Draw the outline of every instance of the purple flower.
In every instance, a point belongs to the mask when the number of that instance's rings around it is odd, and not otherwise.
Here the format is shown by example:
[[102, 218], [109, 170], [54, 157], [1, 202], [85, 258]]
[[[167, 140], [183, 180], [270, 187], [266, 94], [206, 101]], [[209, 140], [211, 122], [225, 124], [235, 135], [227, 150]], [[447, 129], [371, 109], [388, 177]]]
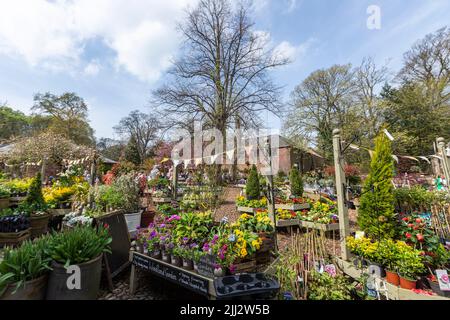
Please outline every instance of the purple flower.
[[155, 238], [157, 234], [155, 230], [154, 230], [150, 233], [149, 238], [151, 239]]
[[221, 260], [224, 260], [225, 258], [225, 256], [222, 251], [221, 253], [220, 251], [219, 255], [218, 255]]
[[206, 252], [210, 250], [210, 247], [208, 243], [206, 243], [203, 245], [203, 249], [202, 247], [203, 251], [205, 251]]
[[196, 243], [191, 243], [190, 246], [191, 249], [198, 248], [198, 244]]
[[236, 271], [236, 266], [232, 264], [229, 266], [229, 269], [232, 274], [233, 273]]
[[165, 228], [166, 226], [163, 222], [161, 225], [160, 223], [160, 228]]

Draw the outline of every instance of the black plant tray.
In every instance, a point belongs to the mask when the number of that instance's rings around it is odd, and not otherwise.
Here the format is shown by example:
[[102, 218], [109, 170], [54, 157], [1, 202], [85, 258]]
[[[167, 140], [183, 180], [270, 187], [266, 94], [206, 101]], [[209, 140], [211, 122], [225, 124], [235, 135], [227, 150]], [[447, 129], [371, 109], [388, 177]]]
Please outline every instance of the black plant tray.
[[223, 299], [239, 297], [248, 297], [258, 295], [271, 296], [275, 294], [279, 291], [280, 287], [279, 283], [275, 280], [262, 273], [249, 273], [245, 274], [216, 278], [214, 281], [215, 290], [218, 299]]

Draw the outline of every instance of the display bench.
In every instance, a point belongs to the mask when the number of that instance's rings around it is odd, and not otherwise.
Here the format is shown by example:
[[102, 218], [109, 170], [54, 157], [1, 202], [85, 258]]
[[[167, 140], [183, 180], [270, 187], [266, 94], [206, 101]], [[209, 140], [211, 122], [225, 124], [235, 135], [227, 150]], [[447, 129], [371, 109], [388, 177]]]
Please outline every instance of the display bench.
[[265, 208], [257, 208], [247, 207], [237, 206], [237, 211], [243, 213], [256, 214], [254, 213], [258, 210], [268, 210]]
[[300, 219], [292, 219], [288, 220], [277, 220], [276, 225], [277, 228], [286, 227], [290, 229], [290, 233], [292, 233], [292, 230], [291, 230], [293, 226], [297, 226], [308, 229], [312, 229], [324, 231], [326, 232], [337, 231], [339, 230], [339, 223], [325, 224], [299, 220]]
[[287, 204], [275, 204], [275, 209], [290, 210], [294, 211], [298, 211], [310, 209], [310, 204], [308, 203], [289, 203]]
[[[436, 295], [432, 295], [418, 294], [411, 290], [404, 289], [391, 284], [385, 281], [387, 292], [388, 290], [389, 299], [394, 300], [445, 300], [450, 301], [450, 299], [445, 297]], [[358, 269], [350, 262], [341, 259], [336, 256], [336, 263], [343, 272], [349, 276], [356, 280], [361, 278], [363, 274], [363, 270]]]
[[130, 275], [130, 293], [134, 294], [137, 288], [138, 282], [137, 284], [136, 270], [137, 268], [144, 271], [149, 272], [159, 277], [181, 286], [207, 298], [215, 300], [217, 296], [214, 285], [214, 279], [206, 277], [192, 271], [189, 271], [184, 269], [162, 261], [163, 260], [155, 259], [135, 251], [130, 251], [131, 274]]

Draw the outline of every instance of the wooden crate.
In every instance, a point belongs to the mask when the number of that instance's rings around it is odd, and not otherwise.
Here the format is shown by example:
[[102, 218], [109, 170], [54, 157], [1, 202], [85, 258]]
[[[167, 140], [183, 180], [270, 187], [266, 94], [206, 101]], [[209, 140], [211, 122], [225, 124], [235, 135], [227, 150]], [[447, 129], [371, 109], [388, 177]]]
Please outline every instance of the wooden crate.
[[240, 260], [240, 261], [235, 263], [234, 265], [236, 269], [235, 268], [235, 273], [248, 273], [255, 272], [256, 270], [256, 259], [254, 258], [250, 260]]
[[296, 226], [300, 225], [300, 223], [299, 219], [292, 219], [288, 220], [277, 220], [276, 222], [276, 226], [279, 227], [285, 227]]
[[256, 210], [255, 208], [246, 207], [242, 207], [238, 206], [237, 209], [237, 211], [244, 213], [247, 213], [254, 214]]
[[5, 209], [9, 207], [10, 205], [10, 199], [8, 198], [0, 198], [0, 210], [3, 209]]
[[275, 204], [275, 208], [278, 209], [287, 210], [298, 211], [305, 210], [310, 208], [310, 204], [308, 203], [302, 203], [296, 204], [298, 203], [293, 203], [291, 204]]
[[20, 232], [14, 233], [0, 233], [0, 247], [9, 246], [15, 247], [19, 246], [22, 242], [28, 240], [31, 234], [31, 228], [28, 229]]
[[327, 224], [323, 224], [305, 221], [300, 221], [300, 225], [305, 228], [312, 229], [327, 231], [330, 231], [339, 230], [339, 223]]

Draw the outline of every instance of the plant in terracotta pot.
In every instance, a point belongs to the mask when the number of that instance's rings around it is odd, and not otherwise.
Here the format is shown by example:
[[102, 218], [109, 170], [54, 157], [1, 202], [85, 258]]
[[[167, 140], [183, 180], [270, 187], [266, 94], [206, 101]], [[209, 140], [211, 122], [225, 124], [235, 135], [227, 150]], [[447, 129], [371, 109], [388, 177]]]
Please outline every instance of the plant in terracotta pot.
[[385, 239], [380, 244], [380, 249], [379, 253], [381, 260], [382, 265], [385, 267], [386, 277], [386, 281], [396, 286], [399, 286], [400, 280], [398, 273], [398, 250], [397, 245], [395, 241], [391, 239]]
[[[51, 264], [52, 271], [50, 272], [46, 299], [51, 300], [96, 300], [100, 284], [103, 253], [111, 253], [110, 246], [112, 239], [110, 235], [108, 226], [99, 225], [96, 229], [90, 226], [77, 226], [70, 230], [53, 235], [49, 244], [49, 251], [50, 255], [53, 260]], [[76, 266], [76, 269], [80, 270], [79, 289], [74, 291], [68, 288], [67, 284], [72, 273], [67, 273], [67, 269], [72, 266]], [[74, 283], [75, 288], [78, 283]]]
[[398, 248], [398, 258], [397, 263], [398, 271], [400, 278], [400, 286], [405, 289], [415, 289], [418, 275], [422, 273], [425, 269], [422, 259], [421, 252], [412, 248], [405, 243], [397, 242]]
[[33, 242], [29, 241], [24, 242], [21, 246], [15, 249], [5, 248], [3, 259], [0, 264], [0, 293], [0, 300], [43, 300], [45, 296], [46, 291], [49, 268], [51, 259], [47, 252], [47, 248], [49, 241], [49, 237], [43, 237]]

